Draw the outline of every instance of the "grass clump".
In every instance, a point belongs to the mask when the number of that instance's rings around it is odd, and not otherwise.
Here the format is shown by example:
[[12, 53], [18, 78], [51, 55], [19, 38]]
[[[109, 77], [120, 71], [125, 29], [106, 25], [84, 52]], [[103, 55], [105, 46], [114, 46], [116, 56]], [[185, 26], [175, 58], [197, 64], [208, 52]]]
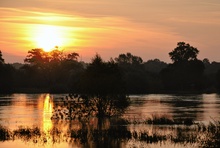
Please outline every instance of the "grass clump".
[[189, 118], [186, 118], [174, 119], [171, 117], [165, 114], [163, 115], [159, 115], [153, 114], [152, 117], [150, 117], [146, 119], [142, 120], [138, 119], [128, 120], [127, 121], [128, 124], [144, 124], [161, 125], [185, 125], [189, 126], [194, 124], [194, 123], [193, 119]]
[[13, 131], [13, 139], [15, 139], [15, 137], [22, 139], [26, 141], [28, 141], [28, 140], [36, 138], [41, 137], [42, 132], [41, 132], [40, 128], [36, 127], [31, 128], [27, 127], [20, 126], [19, 128]]
[[5, 127], [1, 125], [0, 126], [0, 141], [3, 141], [10, 140], [11, 136], [11, 132]]
[[160, 115], [153, 115], [151, 116], [153, 117], [148, 119], [144, 122], [148, 124], [152, 124], [159, 125], [157, 124], [163, 125], [167, 124], [171, 125], [175, 123], [173, 119], [170, 117], [166, 115], [158, 116]]

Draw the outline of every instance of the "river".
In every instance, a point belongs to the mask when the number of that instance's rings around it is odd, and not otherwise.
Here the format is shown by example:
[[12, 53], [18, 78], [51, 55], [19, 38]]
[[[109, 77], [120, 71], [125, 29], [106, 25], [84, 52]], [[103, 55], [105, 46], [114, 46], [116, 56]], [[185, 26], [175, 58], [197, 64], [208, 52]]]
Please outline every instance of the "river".
[[[220, 120], [220, 96], [217, 94], [206, 94], [192, 95], [158, 94], [149, 94], [145, 95], [130, 95], [131, 104], [126, 111], [123, 117], [127, 119], [143, 120], [147, 118], [151, 118], [153, 116], [165, 116], [169, 118], [176, 119], [191, 118], [193, 121], [198, 122], [208, 123], [214, 120]], [[50, 119], [52, 115], [53, 108], [55, 101], [63, 97], [67, 94], [11, 94], [9, 95], [0, 95], [0, 124], [12, 130], [16, 129], [20, 126], [27, 127], [31, 127], [36, 126], [43, 130], [42, 131], [46, 132], [55, 127], [59, 127], [60, 129], [68, 131], [71, 124], [71, 129], [78, 129], [82, 128], [77, 122], [71, 121], [71, 123], [68, 121], [60, 121], [55, 122]], [[0, 142], [0, 147], [13, 147], [15, 146], [20, 147], [79, 147], [83, 146], [83, 144], [71, 142], [71, 144], [67, 142], [63, 141], [57, 143], [49, 142], [43, 145], [39, 144], [34, 144], [33, 142], [21, 140], [15, 140], [13, 141], [8, 141]], [[154, 130], [158, 128], [154, 126], [145, 125], [136, 124], [125, 127], [129, 130], [141, 130], [149, 132], [156, 131]], [[131, 140], [119, 142], [120, 147], [136, 147], [133, 145], [138, 145], [141, 147], [142, 144], [143, 143]], [[178, 145], [164, 144], [163, 147], [184, 147], [184, 145]], [[157, 147], [160, 145], [158, 143], [154, 143], [147, 146], [151, 147]], [[89, 124], [92, 124], [96, 122], [95, 120], [91, 120]]]

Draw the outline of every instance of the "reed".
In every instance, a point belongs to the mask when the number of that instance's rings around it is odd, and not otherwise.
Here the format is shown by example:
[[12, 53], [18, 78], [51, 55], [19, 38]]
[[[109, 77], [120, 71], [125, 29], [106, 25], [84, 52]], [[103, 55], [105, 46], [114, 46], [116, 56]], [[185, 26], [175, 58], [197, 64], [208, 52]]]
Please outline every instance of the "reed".
[[[149, 128], [149, 130], [141, 130], [129, 129], [127, 123], [129, 122], [122, 120], [117, 120], [115, 119], [108, 128], [95, 128], [83, 127], [79, 129], [71, 129], [64, 132], [62, 129], [54, 128], [47, 132], [43, 131], [38, 127], [31, 127], [33, 128], [25, 127], [18, 127], [18, 129], [11, 131], [7, 127], [0, 125], [0, 141], [19, 140], [41, 144], [52, 142], [54, 144], [62, 142], [73, 143], [77, 143], [82, 146], [86, 146], [88, 144], [92, 142], [94, 147], [101, 147], [107, 145], [113, 147], [117, 146], [118, 143], [123, 142], [135, 141], [147, 144], [158, 143], [164, 143], [169, 142], [173, 144], [176, 144], [200, 147], [220, 147], [220, 121], [214, 120], [207, 125], [201, 123], [193, 124], [192, 126], [188, 126], [184, 124], [180, 126], [164, 126], [160, 127], [154, 126], [155, 128], [152, 132]], [[176, 122], [165, 117], [161, 118], [154, 117], [150, 123], [155, 124], [173, 124]], [[170, 131], [168, 133], [163, 131]], [[179, 122], [183, 124], [183, 121]]]

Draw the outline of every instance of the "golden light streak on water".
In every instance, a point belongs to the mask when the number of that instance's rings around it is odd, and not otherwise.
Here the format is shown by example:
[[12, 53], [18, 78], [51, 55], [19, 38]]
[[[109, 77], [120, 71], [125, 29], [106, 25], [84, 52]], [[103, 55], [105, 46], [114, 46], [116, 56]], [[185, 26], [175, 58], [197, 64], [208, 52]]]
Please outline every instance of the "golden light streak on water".
[[43, 113], [43, 131], [46, 132], [48, 132], [51, 128], [52, 130], [53, 125], [51, 119], [50, 119], [52, 115], [53, 107], [52, 97], [48, 94], [45, 96], [44, 102]]

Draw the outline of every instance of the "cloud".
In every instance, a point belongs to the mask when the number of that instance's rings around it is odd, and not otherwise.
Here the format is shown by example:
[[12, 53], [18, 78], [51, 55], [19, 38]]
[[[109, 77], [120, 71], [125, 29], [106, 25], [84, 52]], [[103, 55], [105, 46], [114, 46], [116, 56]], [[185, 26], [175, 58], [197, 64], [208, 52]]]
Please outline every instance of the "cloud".
[[[176, 0], [121, 0], [62, 0], [4, 0], [0, 2], [0, 26], [1, 28], [0, 33], [5, 35], [0, 37], [1, 42], [5, 49], [14, 48], [15, 43], [19, 44], [26, 40], [30, 42], [29, 35], [37, 25], [51, 25], [59, 27], [66, 32], [66, 37], [74, 40], [78, 44], [69, 45], [69, 48], [82, 48], [86, 50], [90, 48], [99, 50], [108, 54], [109, 49], [117, 49], [117, 52], [122, 52], [126, 49], [135, 52], [140, 55], [147, 57], [151, 55], [165, 56], [169, 50], [172, 50], [178, 41], [185, 41], [202, 48], [204, 50], [208, 48], [215, 49], [219, 46], [220, 30], [219, 31], [220, 19], [220, 0], [186, 0], [182, 1]], [[26, 44], [25, 50], [29, 50], [31, 46]], [[14, 45], [9, 47], [10, 43]]]

